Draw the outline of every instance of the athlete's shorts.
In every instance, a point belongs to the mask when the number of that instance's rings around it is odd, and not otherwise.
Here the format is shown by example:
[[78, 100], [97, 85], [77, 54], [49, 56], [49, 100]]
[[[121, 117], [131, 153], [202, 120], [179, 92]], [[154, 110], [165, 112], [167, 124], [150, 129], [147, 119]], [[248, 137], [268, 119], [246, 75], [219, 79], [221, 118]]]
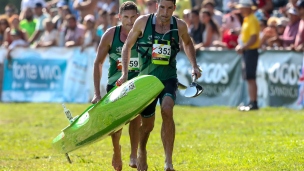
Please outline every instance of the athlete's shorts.
[[243, 77], [245, 80], [256, 79], [256, 73], [258, 62], [258, 60], [259, 54], [257, 49], [253, 49], [251, 50], [245, 50], [243, 53], [243, 66], [242, 64]]
[[111, 85], [107, 85], [106, 89], [107, 93], [113, 88], [116, 86]]
[[170, 79], [163, 81], [162, 82], [165, 88], [163, 90], [155, 100], [141, 112], [141, 116], [145, 118], [147, 118], [152, 117], [155, 113], [156, 107], [158, 100], [160, 100], [160, 104], [162, 104], [162, 101], [165, 96], [169, 96], [170, 97], [175, 101], [176, 97], [176, 93], [178, 80], [175, 78], [171, 78], [173, 79]]

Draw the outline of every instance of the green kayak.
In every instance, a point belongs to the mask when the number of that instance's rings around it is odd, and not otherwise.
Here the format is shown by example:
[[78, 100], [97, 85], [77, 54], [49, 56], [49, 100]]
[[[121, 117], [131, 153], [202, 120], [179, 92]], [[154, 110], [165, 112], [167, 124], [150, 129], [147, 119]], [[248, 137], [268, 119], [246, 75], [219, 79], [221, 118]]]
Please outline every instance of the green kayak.
[[97, 103], [92, 105], [79, 115], [77, 119], [68, 126], [62, 130], [60, 134], [53, 140], [53, 145], [55, 149], [61, 153], [67, 153], [102, 139], [122, 128], [125, 125], [137, 116], [147, 106], [157, 97], [164, 87], [160, 80], [153, 76], [147, 75], [143, 75], [128, 81], [119, 87], [114, 88]]

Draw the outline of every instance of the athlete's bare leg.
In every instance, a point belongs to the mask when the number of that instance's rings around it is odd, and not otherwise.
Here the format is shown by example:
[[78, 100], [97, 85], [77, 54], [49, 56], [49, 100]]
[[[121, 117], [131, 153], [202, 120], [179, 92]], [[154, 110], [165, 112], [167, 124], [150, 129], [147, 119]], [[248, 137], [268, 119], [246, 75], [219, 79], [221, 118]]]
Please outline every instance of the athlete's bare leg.
[[143, 118], [142, 116], [142, 124], [139, 130], [139, 137], [140, 137], [138, 153], [137, 164], [137, 170], [140, 171], [147, 171], [148, 167], [147, 162], [147, 154], [146, 147], [150, 133], [153, 130], [155, 118], [155, 115], [152, 115], [154, 116], [147, 118]]
[[112, 161], [112, 165], [115, 170], [116, 171], [121, 171], [122, 169], [122, 165], [121, 152], [121, 148], [119, 143], [122, 131], [122, 129], [120, 129], [120, 130], [116, 132], [111, 135], [113, 147], [114, 147], [113, 152], [114, 150]]
[[129, 127], [129, 132], [131, 147], [130, 161], [129, 166], [133, 168], [136, 168], [137, 166], [137, 153], [139, 141], [139, 129], [141, 121], [141, 116], [138, 116], [130, 122]]

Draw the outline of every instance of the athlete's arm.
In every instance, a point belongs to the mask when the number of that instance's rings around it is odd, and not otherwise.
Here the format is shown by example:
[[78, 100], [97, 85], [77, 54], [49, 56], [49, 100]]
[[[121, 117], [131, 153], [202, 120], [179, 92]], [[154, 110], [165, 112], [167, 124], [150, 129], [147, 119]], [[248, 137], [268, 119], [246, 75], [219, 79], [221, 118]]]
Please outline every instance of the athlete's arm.
[[188, 31], [187, 26], [184, 21], [178, 19], [177, 22], [178, 27], [179, 35], [181, 38], [183, 42], [183, 44], [184, 50], [193, 68], [192, 74], [196, 74], [196, 75], [198, 79], [201, 75], [199, 68], [196, 61], [196, 56], [194, 46], [192, 41], [189, 35], [187, 29]]
[[132, 29], [130, 31], [123, 47], [122, 50], [121, 57], [122, 55], [122, 75], [120, 79], [118, 79], [117, 84], [120, 85], [126, 81], [128, 76], [128, 69], [131, 51], [132, 48], [136, 42], [138, 38], [142, 35], [143, 31], [142, 28], [145, 28], [145, 25], [147, 20], [147, 16], [140, 16], [135, 22]]
[[102, 66], [108, 54], [108, 52], [111, 46], [115, 30], [115, 27], [112, 27], [106, 31], [102, 37], [97, 50], [97, 55], [95, 60], [94, 63], [93, 75], [94, 85], [95, 96], [93, 100], [92, 99], [92, 103], [95, 103], [99, 101], [101, 97], [100, 96], [100, 81], [102, 73]]

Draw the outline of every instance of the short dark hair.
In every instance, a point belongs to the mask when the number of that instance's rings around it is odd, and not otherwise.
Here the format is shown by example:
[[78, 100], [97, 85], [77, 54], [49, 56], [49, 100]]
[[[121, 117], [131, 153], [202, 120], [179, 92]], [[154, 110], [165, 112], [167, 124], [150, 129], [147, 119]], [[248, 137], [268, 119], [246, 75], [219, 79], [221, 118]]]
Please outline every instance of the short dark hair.
[[200, 11], [200, 8], [196, 6], [191, 9], [191, 13], [192, 13], [198, 16]]
[[76, 17], [74, 15], [70, 14], [68, 14], [65, 18], [66, 20], [70, 20], [71, 19], [75, 21], [77, 21]]
[[138, 14], [139, 12], [139, 11], [136, 5], [133, 1], [127, 1], [123, 3], [122, 2], [122, 6], [121, 4], [119, 11], [119, 14], [122, 14], [123, 11], [130, 10], [135, 10]]
[[[167, 1], [171, 1], [175, 4], [173, 5], [176, 5], [176, 0], [164, 0]], [[158, 3], [161, 3], [159, 2], [163, 0], [157, 0]]]

